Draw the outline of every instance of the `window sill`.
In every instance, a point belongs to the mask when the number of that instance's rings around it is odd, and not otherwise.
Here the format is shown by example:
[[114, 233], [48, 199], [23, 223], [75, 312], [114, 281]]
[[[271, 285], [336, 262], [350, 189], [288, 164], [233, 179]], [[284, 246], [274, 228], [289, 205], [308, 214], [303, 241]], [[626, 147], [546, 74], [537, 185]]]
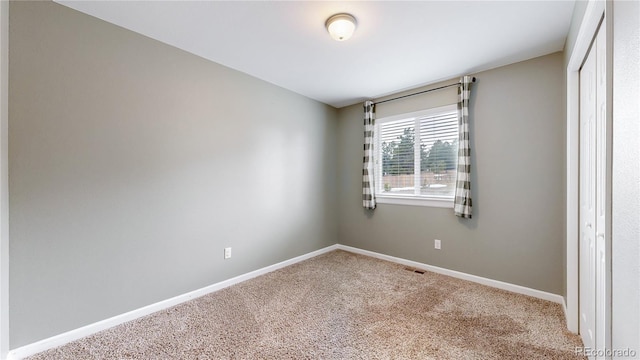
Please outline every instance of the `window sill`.
[[396, 196], [382, 195], [378, 194], [380, 195], [376, 195], [376, 202], [379, 204], [408, 205], [413, 206], [438, 207], [443, 208], [454, 208], [454, 199], [452, 198], [421, 197], [413, 196]]

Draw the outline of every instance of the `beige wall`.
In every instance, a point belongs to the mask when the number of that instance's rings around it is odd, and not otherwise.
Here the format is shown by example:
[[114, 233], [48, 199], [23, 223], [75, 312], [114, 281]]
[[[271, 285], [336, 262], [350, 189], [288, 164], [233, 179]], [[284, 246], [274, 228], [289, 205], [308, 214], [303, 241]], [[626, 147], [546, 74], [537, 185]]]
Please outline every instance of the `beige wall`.
[[[348, 245], [562, 295], [563, 285], [564, 207], [563, 173], [564, 169], [562, 53], [557, 53], [476, 74], [478, 82], [473, 85], [470, 103], [472, 143], [472, 172], [473, 220], [455, 218], [451, 209], [379, 204], [375, 211], [367, 211], [361, 207], [361, 179], [363, 126], [361, 104], [340, 109], [338, 130], [339, 172], [339, 243]], [[431, 107], [456, 102], [456, 92], [454, 88], [378, 106], [377, 115], [413, 111], [420, 107]], [[442, 239], [442, 250], [433, 249], [434, 239]]]
[[8, 219], [9, 217], [8, 196], [8, 77], [8, 32], [9, 16], [8, 18], [9, 4], [7, 1], [1, 1], [0, 4], [0, 358], [3, 358], [7, 353], [9, 349], [9, 244]]
[[[51, 2], [12, 2], [10, 8], [9, 132], [10, 216], [10, 284], [11, 348], [15, 348], [336, 243], [337, 235], [334, 198], [336, 171], [336, 110], [330, 107]], [[223, 261], [223, 247], [233, 246], [233, 258]]]

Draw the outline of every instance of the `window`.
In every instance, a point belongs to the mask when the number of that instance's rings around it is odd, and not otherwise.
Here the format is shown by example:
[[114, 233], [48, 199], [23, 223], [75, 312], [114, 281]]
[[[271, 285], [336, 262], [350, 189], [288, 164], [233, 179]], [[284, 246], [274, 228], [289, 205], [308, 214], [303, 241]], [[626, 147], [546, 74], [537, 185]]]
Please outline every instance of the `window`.
[[376, 174], [376, 197], [379, 203], [387, 203], [432, 206], [452, 207], [455, 191], [458, 147], [458, 117], [456, 104], [442, 107], [384, 118], [376, 120], [374, 141]]

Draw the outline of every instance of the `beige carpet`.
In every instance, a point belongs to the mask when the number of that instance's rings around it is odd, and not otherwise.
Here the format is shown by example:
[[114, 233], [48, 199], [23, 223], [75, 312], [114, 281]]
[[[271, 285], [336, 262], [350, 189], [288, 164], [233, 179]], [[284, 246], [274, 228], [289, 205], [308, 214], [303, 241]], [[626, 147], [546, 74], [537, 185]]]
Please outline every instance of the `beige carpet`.
[[428, 272], [421, 274], [406, 270], [404, 266], [342, 251], [334, 251], [131, 322], [113, 328], [35, 356], [29, 359], [578, 359], [574, 349], [581, 345], [580, 338], [565, 331], [565, 322], [560, 305]]

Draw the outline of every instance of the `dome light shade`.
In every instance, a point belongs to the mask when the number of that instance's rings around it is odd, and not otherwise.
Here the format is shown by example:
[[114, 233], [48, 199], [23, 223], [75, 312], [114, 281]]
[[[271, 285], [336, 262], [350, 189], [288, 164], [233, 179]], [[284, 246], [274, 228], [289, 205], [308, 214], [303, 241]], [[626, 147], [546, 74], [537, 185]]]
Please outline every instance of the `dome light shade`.
[[344, 41], [350, 38], [353, 34], [356, 28], [357, 23], [355, 17], [349, 14], [343, 13], [339, 13], [341, 14], [336, 14], [327, 19], [325, 25], [331, 37], [335, 40], [340, 41]]

